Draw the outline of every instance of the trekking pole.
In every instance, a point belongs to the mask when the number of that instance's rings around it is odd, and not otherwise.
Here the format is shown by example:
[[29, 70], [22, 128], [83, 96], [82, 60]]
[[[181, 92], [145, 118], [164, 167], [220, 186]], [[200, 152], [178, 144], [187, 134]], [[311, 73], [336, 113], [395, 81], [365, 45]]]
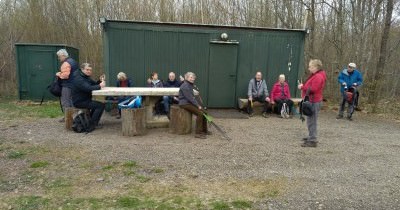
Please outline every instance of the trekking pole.
[[206, 118], [207, 122], [208, 122], [216, 128], [216, 130], [218, 130], [225, 139], [230, 141], [231, 140], [232, 140], [223, 129], [214, 122], [212, 116], [208, 115], [207, 113], [203, 112], [203, 116]]

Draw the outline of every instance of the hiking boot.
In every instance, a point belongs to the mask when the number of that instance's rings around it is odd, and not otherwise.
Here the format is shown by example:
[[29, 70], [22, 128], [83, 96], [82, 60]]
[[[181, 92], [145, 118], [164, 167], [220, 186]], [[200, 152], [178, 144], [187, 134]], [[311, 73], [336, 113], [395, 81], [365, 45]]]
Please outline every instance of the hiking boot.
[[263, 112], [262, 115], [264, 118], [268, 118], [268, 116], [266, 112]]
[[206, 139], [207, 138], [205, 134], [195, 134], [195, 138]]
[[343, 114], [338, 114], [336, 118], [337, 119], [342, 119], [343, 118]]
[[302, 137], [302, 141], [308, 141], [309, 138], [308, 137], [304, 137], [303, 139]]
[[63, 123], [65, 122], [65, 118], [64, 117], [59, 120], [58, 121], [58, 122]]
[[249, 113], [249, 117], [253, 117], [254, 115], [254, 113]]
[[317, 147], [317, 142], [313, 141], [307, 141], [303, 143], [302, 142], [301, 147]]
[[354, 121], [353, 120], [351, 116], [347, 116], [346, 119], [350, 121]]

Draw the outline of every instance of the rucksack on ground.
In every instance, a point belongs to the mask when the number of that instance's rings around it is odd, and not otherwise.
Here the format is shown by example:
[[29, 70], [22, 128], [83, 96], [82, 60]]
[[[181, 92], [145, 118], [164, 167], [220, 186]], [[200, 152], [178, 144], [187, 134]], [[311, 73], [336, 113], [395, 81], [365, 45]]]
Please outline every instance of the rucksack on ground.
[[73, 122], [72, 127], [73, 131], [77, 132], [78, 133], [84, 133], [82, 132], [88, 133], [92, 131], [94, 131], [93, 130], [90, 125], [90, 117], [88, 116], [86, 112], [80, 110], [73, 118]]

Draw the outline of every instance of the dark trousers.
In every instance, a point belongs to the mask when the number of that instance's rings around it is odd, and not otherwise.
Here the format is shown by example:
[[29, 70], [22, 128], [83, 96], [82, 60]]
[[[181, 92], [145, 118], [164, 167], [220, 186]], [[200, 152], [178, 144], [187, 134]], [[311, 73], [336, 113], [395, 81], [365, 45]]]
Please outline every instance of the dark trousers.
[[270, 106], [270, 104], [269, 103], [265, 101], [265, 97], [253, 97], [251, 102], [250, 99], [248, 103], [247, 110], [248, 114], [252, 114], [253, 113], [253, 109], [252, 102], [253, 104], [256, 100], [257, 101], [263, 104], [263, 113], [266, 112], [270, 112], [268, 111]]
[[352, 117], [352, 115], [356, 106], [358, 105], [358, 99], [359, 93], [357, 90], [354, 94], [352, 101], [350, 102], [347, 101], [347, 98], [345, 93], [342, 94], [342, 100], [340, 104], [339, 111], [339, 115], [343, 115], [345, 108], [346, 103], [348, 104], [348, 108], [347, 113], [348, 117]]
[[98, 125], [99, 122], [105, 108], [105, 104], [97, 101], [90, 101], [89, 103], [75, 104], [75, 107], [80, 108], [85, 108], [90, 110], [90, 125], [94, 125], [94, 126]]
[[279, 100], [275, 100], [275, 102], [277, 105], [274, 110], [275, 113], [280, 114], [284, 102], [285, 103], [288, 105], [289, 109], [289, 115], [292, 111], [292, 110], [294, 103], [292, 100], [288, 99], [277, 99]]
[[198, 134], [206, 133], [208, 132], [207, 125], [207, 121], [205, 117], [203, 115], [203, 111], [199, 109], [195, 106], [191, 104], [186, 104], [188, 105], [180, 105], [181, 108], [183, 108], [188, 111], [197, 116], [196, 121], [195, 133]]

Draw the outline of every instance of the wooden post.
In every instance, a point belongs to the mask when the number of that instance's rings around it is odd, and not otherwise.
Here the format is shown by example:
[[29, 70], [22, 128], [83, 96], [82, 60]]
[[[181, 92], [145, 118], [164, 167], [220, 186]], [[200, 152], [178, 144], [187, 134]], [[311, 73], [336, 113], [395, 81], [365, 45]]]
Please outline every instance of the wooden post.
[[65, 110], [64, 116], [65, 124], [65, 128], [68, 130], [72, 130], [73, 118], [79, 111], [87, 112], [85, 113], [89, 114], [89, 110], [87, 109], [83, 109], [72, 107], [67, 107]]
[[192, 114], [186, 110], [176, 105], [174, 105], [170, 107], [170, 118], [169, 129], [170, 133], [179, 134], [190, 134], [192, 129]]
[[122, 109], [121, 111], [122, 125], [122, 135], [125, 136], [133, 136], [144, 135], [147, 133], [146, 126], [146, 109], [144, 108], [137, 108], [133, 109]]

